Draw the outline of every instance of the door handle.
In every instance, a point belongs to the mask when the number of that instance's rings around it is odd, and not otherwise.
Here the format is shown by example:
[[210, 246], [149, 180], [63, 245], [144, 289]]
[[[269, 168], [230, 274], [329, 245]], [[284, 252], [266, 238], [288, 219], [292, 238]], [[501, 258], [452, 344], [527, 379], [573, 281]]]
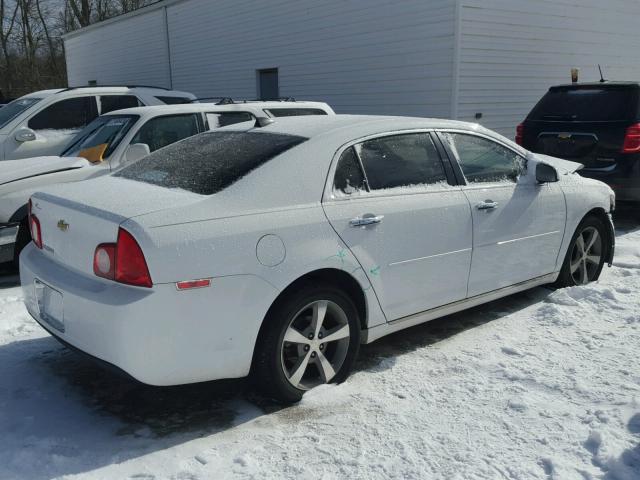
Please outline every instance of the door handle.
[[382, 214], [377, 216], [369, 213], [370, 214], [365, 214], [360, 217], [353, 218], [349, 222], [350, 226], [354, 227], [371, 225], [380, 223], [384, 217]]
[[482, 202], [481, 202], [476, 205], [476, 208], [480, 210], [487, 210], [496, 208], [498, 206], [498, 202], [495, 202], [491, 200], [486, 200]]

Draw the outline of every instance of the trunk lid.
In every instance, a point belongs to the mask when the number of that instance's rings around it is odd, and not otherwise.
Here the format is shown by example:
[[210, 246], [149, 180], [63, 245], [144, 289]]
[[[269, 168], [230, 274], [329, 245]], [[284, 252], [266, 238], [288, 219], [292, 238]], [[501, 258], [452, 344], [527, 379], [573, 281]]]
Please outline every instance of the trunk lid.
[[188, 192], [178, 191], [109, 176], [79, 183], [53, 187], [33, 195], [32, 200], [33, 214], [37, 216], [41, 226], [44, 254], [55, 261], [80, 272], [93, 275], [93, 257], [96, 247], [102, 243], [116, 243], [118, 228], [126, 220], [139, 215], [179, 207], [200, 201], [203, 197]]
[[628, 121], [604, 122], [564, 122], [526, 121], [525, 126], [525, 147], [537, 153], [581, 163], [587, 168], [606, 168], [614, 165], [621, 153], [626, 130], [634, 122]]
[[1, 185], [44, 174], [90, 166], [90, 164], [86, 159], [77, 157], [67, 157], [47, 156], [45, 157], [37, 157], [25, 159], [1, 161], [0, 166], [0, 185]]

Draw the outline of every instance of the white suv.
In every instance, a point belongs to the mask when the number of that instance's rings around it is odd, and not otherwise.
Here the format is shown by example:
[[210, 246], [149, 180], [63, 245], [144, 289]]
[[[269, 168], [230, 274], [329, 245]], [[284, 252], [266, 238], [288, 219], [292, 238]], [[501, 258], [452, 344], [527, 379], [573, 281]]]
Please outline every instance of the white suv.
[[222, 99], [219, 103], [203, 103], [141, 107], [115, 111], [97, 118], [76, 135], [59, 156], [50, 156], [0, 162], [0, 263], [17, 260], [19, 252], [31, 239], [27, 225], [27, 202], [31, 194], [47, 185], [80, 181], [109, 173], [125, 164], [136, 160], [154, 151], [183, 139], [205, 131], [245, 122], [255, 123], [258, 118], [307, 115], [334, 115], [334, 111], [326, 103], [290, 101], [256, 101], [235, 103], [230, 99]]
[[99, 86], [101, 87], [81, 87], [38, 91], [24, 96], [0, 108], [0, 160], [8, 160], [47, 155], [59, 155], [74, 135], [100, 115], [119, 109], [148, 105], [160, 105], [192, 102], [195, 97], [189, 93], [152, 87]]

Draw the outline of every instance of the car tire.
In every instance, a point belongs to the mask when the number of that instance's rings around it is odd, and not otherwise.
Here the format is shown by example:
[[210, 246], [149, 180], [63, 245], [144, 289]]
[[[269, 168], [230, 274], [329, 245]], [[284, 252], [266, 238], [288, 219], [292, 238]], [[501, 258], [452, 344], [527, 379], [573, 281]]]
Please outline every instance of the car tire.
[[20, 223], [14, 249], [14, 257], [13, 264], [16, 269], [19, 269], [19, 256], [21, 252], [32, 240], [30, 230], [28, 224], [28, 219], [25, 219]]
[[[611, 247], [608, 231], [602, 221], [597, 216], [587, 216], [578, 226], [571, 240], [558, 278], [555, 284], [559, 288], [586, 284], [598, 280], [604, 265], [605, 260]], [[595, 240], [591, 235], [597, 234]]]
[[[349, 296], [339, 289], [325, 284], [307, 284], [274, 305], [267, 316], [257, 342], [252, 371], [253, 380], [264, 394], [281, 402], [288, 403], [298, 402], [307, 390], [323, 383], [341, 383], [349, 376], [358, 353], [360, 344], [360, 320], [357, 308]], [[323, 319], [318, 326], [318, 318]]]

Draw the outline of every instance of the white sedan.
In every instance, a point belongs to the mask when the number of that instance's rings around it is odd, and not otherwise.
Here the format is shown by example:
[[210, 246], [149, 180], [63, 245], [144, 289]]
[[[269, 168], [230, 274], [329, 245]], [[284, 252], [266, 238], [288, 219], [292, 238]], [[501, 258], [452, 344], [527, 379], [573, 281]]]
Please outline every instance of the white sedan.
[[146, 384], [170, 385], [252, 375], [266, 392], [284, 401], [295, 401], [316, 384], [344, 381], [352, 368], [360, 343], [369, 343], [389, 333], [542, 284], [574, 285], [596, 280], [605, 264], [613, 261], [614, 237], [610, 214], [616, 201], [609, 186], [574, 174], [580, 165], [531, 153], [479, 125], [444, 120], [340, 115], [258, 121], [254, 128], [236, 126], [195, 136], [156, 152], [114, 174], [78, 184], [55, 187], [32, 196], [30, 222], [34, 240], [21, 254], [21, 276], [27, 310], [46, 330], [66, 344], [117, 367]]

